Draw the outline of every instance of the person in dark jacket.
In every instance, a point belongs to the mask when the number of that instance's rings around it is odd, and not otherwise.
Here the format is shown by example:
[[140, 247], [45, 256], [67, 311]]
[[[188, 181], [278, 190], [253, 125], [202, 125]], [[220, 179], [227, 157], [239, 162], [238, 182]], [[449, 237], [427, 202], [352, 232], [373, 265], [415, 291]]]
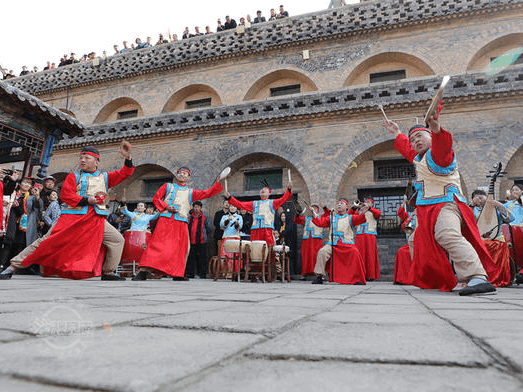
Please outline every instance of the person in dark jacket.
[[208, 218], [202, 213], [202, 204], [199, 200], [192, 203], [193, 209], [190, 215], [188, 224], [190, 243], [190, 250], [185, 272], [186, 277], [191, 278], [205, 278], [207, 271], [206, 249], [208, 237], [212, 230], [212, 225]]

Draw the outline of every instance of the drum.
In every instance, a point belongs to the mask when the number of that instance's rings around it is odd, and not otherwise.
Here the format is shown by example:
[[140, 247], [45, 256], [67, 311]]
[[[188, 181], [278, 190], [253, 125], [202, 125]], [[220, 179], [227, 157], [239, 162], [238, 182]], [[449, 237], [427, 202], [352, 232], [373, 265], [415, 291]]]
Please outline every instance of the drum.
[[[284, 246], [282, 245], [275, 245], [273, 248], [274, 252], [281, 253], [282, 253], [284, 249], [283, 250]], [[290, 250], [289, 246], [285, 246], [285, 253], [289, 253], [290, 251]]]
[[264, 254], [266, 259], [268, 254], [268, 250], [267, 246], [266, 241], [251, 241], [250, 248], [250, 257], [251, 261], [256, 262], [260, 262], [264, 261], [264, 256], [263, 258]]
[[224, 242], [224, 251], [227, 253], [246, 253], [247, 246], [251, 244], [251, 242], [249, 241], [241, 241], [241, 252], [240, 249], [240, 240], [234, 239], [226, 239]]
[[146, 247], [147, 242], [148, 242], [151, 236], [151, 233], [144, 231], [134, 231], [130, 230], [123, 233], [125, 241], [124, 247], [120, 264], [133, 263], [139, 263], [142, 254]]

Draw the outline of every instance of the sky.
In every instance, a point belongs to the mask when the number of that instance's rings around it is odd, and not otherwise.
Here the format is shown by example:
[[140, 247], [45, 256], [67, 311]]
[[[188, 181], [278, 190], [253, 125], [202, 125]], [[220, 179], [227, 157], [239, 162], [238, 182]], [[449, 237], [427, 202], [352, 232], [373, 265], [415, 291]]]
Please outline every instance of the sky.
[[[2, 23], [0, 23], [0, 65], [18, 75], [25, 64], [31, 71], [34, 65], [41, 71], [48, 61], [58, 63], [62, 56], [74, 52], [78, 58], [94, 50], [100, 56], [105, 49], [108, 55], [114, 54], [113, 45], [117, 44], [122, 49], [122, 41], [127, 40], [129, 44], [139, 37], [144, 41], [150, 35], [154, 44], [158, 39], [158, 34], [163, 33], [165, 37], [169, 31], [181, 38], [184, 29], [187, 25], [192, 33], [197, 25], [203, 33], [207, 24], [215, 32], [217, 19], [225, 20], [225, 16], [229, 15], [238, 22], [241, 16], [249, 14], [254, 19], [257, 10], [261, 10], [263, 15], [268, 19], [270, 8], [275, 8], [277, 12], [280, 4], [293, 16], [327, 9], [331, 0], [314, 1], [310, 0], [220, 0], [179, 1], [135, 0], [120, 1], [112, 0], [94, 0], [80, 3], [68, 0], [28, 0], [21, 2], [9, 1], [2, 5]], [[359, 0], [346, 0], [347, 4], [359, 3]]]

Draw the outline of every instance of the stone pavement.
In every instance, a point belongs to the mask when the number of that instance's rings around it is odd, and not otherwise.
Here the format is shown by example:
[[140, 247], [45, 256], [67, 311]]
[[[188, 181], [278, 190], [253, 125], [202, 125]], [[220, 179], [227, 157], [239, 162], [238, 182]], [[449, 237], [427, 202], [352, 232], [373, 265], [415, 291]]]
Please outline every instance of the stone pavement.
[[240, 283], [206, 280], [175, 282], [166, 279], [141, 282], [76, 281], [15, 275], [12, 280], [0, 282], [0, 391], [24, 391], [63, 392], [77, 390], [112, 391], [447, 391], [523, 391], [523, 286], [500, 289], [495, 296], [468, 297], [382, 282], [371, 282], [366, 286], [312, 285], [308, 282], [276, 283]]

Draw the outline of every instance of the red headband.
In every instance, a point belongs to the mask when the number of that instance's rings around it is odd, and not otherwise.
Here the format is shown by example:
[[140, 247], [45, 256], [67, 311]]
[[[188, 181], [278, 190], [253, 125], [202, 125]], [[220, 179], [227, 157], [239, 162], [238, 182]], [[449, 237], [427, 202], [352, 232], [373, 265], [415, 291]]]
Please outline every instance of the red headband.
[[177, 173], [183, 172], [184, 171], [188, 173], [190, 176], [191, 174], [191, 173], [189, 169], [185, 168], [181, 168], [177, 170]]
[[262, 191], [264, 189], [267, 189], [270, 195], [271, 191], [272, 190], [268, 187], [265, 187], [263, 188], [262, 187]]
[[349, 204], [349, 202], [345, 199], [340, 199], [338, 200], [344, 203], [348, 206]]
[[93, 152], [87, 151], [83, 151], [82, 150], [81, 155], [89, 155], [94, 157], [98, 159], [100, 159], [100, 155], [97, 154]]
[[408, 135], [409, 139], [413, 132], [421, 131], [428, 132], [430, 135], [431, 131], [427, 128], [422, 126], [418, 127], [414, 127], [409, 130], [409, 131]]

